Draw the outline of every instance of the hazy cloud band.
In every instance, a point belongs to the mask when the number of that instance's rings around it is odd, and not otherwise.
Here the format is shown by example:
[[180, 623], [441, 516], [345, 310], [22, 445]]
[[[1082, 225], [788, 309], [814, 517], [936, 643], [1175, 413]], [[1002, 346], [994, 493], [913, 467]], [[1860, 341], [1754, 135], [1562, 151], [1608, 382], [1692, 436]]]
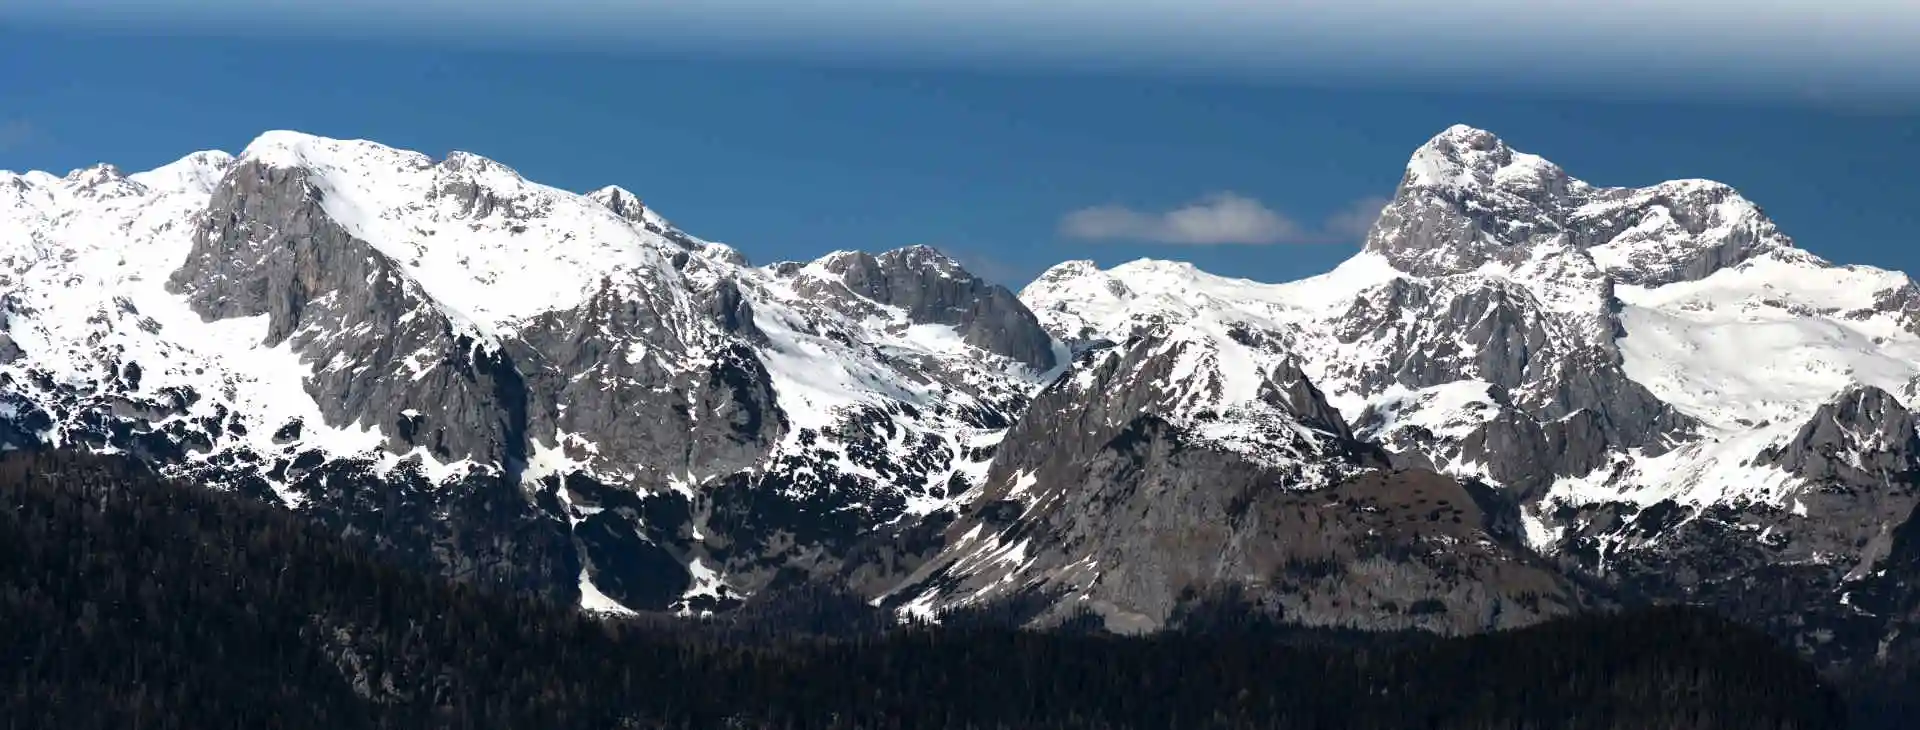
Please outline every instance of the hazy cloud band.
[[123, 29], [301, 34], [371, 38], [439, 37], [452, 41], [498, 44], [564, 43], [573, 48], [691, 51], [730, 55], [821, 55], [888, 63], [919, 62], [1039, 66], [1312, 78], [1364, 77], [1474, 85], [1584, 86], [1795, 97], [1920, 96], [1920, 4], [1905, 0], [1742, 0], [1459, 0], [1443, 3], [1391, 0], [817, 0], [799, 4], [760, 0], [547, 0], [537, 3], [473, 0], [17, 0], [0, 4], [0, 19]]

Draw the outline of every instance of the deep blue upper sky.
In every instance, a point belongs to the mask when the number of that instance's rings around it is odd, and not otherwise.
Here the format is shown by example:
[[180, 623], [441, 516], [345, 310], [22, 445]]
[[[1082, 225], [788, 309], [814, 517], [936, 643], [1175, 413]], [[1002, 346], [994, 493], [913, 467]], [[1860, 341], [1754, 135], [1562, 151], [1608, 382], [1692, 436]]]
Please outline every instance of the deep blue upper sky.
[[1920, 118], [1812, 107], [1609, 101], [1367, 88], [1310, 88], [1133, 76], [811, 66], [633, 55], [487, 50], [423, 43], [110, 37], [38, 28], [0, 29], [0, 169], [64, 171], [102, 161], [143, 170], [200, 149], [237, 151], [262, 130], [295, 129], [328, 136], [365, 138], [438, 156], [458, 148], [494, 158], [541, 182], [581, 191], [619, 183], [695, 235], [736, 245], [756, 262], [812, 257], [840, 248], [877, 250], [921, 242], [943, 247], [1013, 287], [1060, 259], [1093, 258], [1106, 265], [1144, 256], [1189, 260], [1218, 273], [1276, 281], [1316, 273], [1350, 254], [1357, 239], [1261, 245], [1150, 244], [1072, 240], [1059, 233], [1063, 215], [1089, 206], [1122, 205], [1152, 213], [1232, 191], [1313, 229], [1358, 201], [1390, 194], [1412, 149], [1453, 122], [1483, 127], [1597, 185], [1639, 185], [1682, 176], [1729, 182], [1763, 206], [1801, 245], [1835, 260], [1920, 271]]

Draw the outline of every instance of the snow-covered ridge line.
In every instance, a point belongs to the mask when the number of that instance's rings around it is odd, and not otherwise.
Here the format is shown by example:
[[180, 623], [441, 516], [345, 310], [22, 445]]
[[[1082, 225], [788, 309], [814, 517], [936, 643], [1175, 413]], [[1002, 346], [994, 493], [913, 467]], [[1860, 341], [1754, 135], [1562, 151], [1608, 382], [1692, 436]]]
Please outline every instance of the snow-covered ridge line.
[[679, 249], [662, 234], [624, 217], [599, 200], [528, 181], [508, 167], [478, 155], [456, 151], [437, 163], [427, 156], [362, 140], [334, 140], [289, 131], [262, 134], [241, 153], [239, 161], [306, 170], [328, 216], [399, 263], [439, 304], [490, 333], [510, 333], [536, 315], [578, 307], [601, 280], [616, 279], [635, 271], [671, 270], [664, 253]]
[[[1580, 353], [1619, 358], [1626, 378], [1706, 428], [1691, 445], [1654, 457], [1620, 456], [1640, 465], [1624, 472], [1610, 466], [1560, 483], [1556, 496], [1584, 501], [1716, 503], [1752, 499], [1778, 503], [1791, 488], [1743, 466], [1759, 450], [1781, 442], [1828, 399], [1859, 384], [1897, 393], [1920, 377], [1919, 293], [1907, 274], [1868, 267], [1833, 265], [1796, 247], [1754, 204], [1723, 183], [1699, 179], [1671, 180], [1642, 188], [1600, 188], [1574, 178], [1544, 158], [1514, 150], [1488, 132], [1456, 124], [1413, 153], [1397, 200], [1375, 227], [1366, 249], [1327, 274], [1279, 285], [1212, 275], [1183, 262], [1138, 260], [1103, 269], [1090, 261], [1067, 261], [1046, 271], [1020, 294], [1054, 334], [1075, 341], [1116, 340], [1159, 326], [1235, 332], [1212, 348], [1223, 356], [1241, 349], [1247, 333], [1262, 333], [1262, 349], [1293, 355], [1350, 422], [1370, 411], [1390, 419], [1375, 429], [1418, 428], [1446, 441], [1463, 439], [1486, 418], [1484, 368], [1504, 366], [1482, 350], [1487, 347]], [[1480, 321], [1461, 321], [1459, 335], [1421, 334], [1420, 321], [1490, 306]], [[1475, 211], [1495, 228], [1454, 240], [1444, 226], [1478, 226], [1455, 211]], [[1357, 313], [1399, 310], [1393, 329], [1360, 329]], [[1480, 394], [1464, 400], [1422, 388], [1451, 382]], [[1455, 360], [1417, 366], [1395, 360], [1456, 352]], [[1484, 464], [1454, 460], [1449, 469], [1485, 479]], [[1527, 369], [1512, 386], [1539, 388], [1553, 384]], [[1385, 367], [1385, 381], [1351, 367], [1355, 362]], [[1512, 306], [1538, 320], [1516, 331]], [[1476, 331], [1489, 338], [1475, 349], [1456, 339]], [[1509, 305], [1486, 297], [1505, 289]]]
[[[1008, 423], [1063, 354], [1005, 289], [990, 290], [949, 258], [923, 247], [832, 257], [796, 267], [755, 267], [730, 248], [689, 236], [617, 185], [580, 195], [532, 182], [499, 163], [461, 151], [439, 159], [370, 142], [277, 131], [261, 135], [236, 155], [207, 151], [131, 176], [104, 164], [62, 176], [34, 173], [0, 175], [0, 377], [9, 378], [0, 408], [31, 428], [27, 441], [139, 453], [184, 476], [240, 482], [312, 509], [337, 496], [328, 479], [365, 479], [431, 501], [516, 473], [529, 496], [579, 479], [649, 498], [703, 505], [717, 488], [746, 488], [753, 499], [831, 505], [837, 530], [900, 527], [971, 495]], [[670, 550], [694, 582], [673, 598], [693, 610], [752, 590], [756, 558], [705, 551], [705, 516], [691, 513], [688, 523], [641, 536]], [[569, 589], [607, 611], [650, 605], [604, 574], [621, 556], [601, 553], [582, 560], [593, 568]], [[569, 530], [615, 518], [590, 490], [567, 486], [556, 497]], [[902, 292], [926, 278], [938, 296]], [[775, 507], [780, 519], [804, 519], [810, 511]], [[801, 535], [818, 525], [768, 526]]]

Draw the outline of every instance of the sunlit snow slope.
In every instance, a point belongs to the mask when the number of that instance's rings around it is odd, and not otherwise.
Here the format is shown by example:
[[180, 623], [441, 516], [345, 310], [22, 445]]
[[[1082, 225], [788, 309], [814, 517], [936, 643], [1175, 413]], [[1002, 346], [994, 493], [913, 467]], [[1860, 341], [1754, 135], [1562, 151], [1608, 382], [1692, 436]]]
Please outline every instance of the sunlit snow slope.
[[[1057, 362], [1056, 346], [1009, 291], [980, 281], [937, 252], [922, 248], [755, 267], [729, 247], [689, 237], [617, 186], [581, 195], [530, 182], [502, 164], [462, 151], [438, 159], [369, 142], [278, 131], [259, 136], [238, 155], [203, 151], [156, 170], [128, 175], [106, 164], [66, 175], [0, 172], [0, 373], [10, 448], [44, 445], [133, 452], [179, 474], [270, 492], [289, 504], [360, 499], [329, 486], [326, 465], [354, 463], [357, 475], [436, 486], [506, 478], [522, 489], [555, 493], [554, 515], [601, 538], [578, 538], [588, 573], [615, 562], [593, 556], [595, 541], [636, 539], [598, 526], [616, 515], [663, 532], [642, 541], [671, 555], [688, 596], [746, 592], [766, 576], [732, 577], [729, 569], [754, 562], [738, 545], [780, 534], [839, 540], [943, 508], [980, 477], [992, 442]], [[616, 509], [586, 484], [680, 501], [678, 525]], [[785, 511], [791, 524], [729, 516], [731, 528], [770, 534], [713, 535], [710, 510]], [[620, 606], [618, 592], [582, 577], [578, 592], [596, 607]], [[733, 566], [702, 545], [709, 538], [727, 543]], [[373, 507], [325, 504], [347, 515]]]
[[[1070, 341], [1114, 340], [1169, 323], [1208, 343], [1212, 363], [1244, 362], [1250, 347], [1273, 357], [1293, 357], [1360, 431], [1403, 451], [1417, 452], [1452, 473], [1494, 481], [1521, 481], [1548, 500], [1531, 508], [1544, 515], [1553, 503], [1716, 504], [1755, 501], [1791, 508], [1795, 494], [1813, 486], [1773, 466], [1754, 463], [1763, 450], [1786, 443], [1822, 405], [1860, 384], [1903, 395], [1920, 370], [1915, 284], [1903, 273], [1832, 264], [1793, 246], [1754, 205], [1718, 182], [1676, 181], [1639, 189], [1597, 187], [1570, 177], [1540, 157], [1516, 152], [1486, 132], [1455, 126], [1421, 147], [1363, 251], [1328, 274], [1288, 284], [1264, 284], [1212, 275], [1181, 263], [1141, 260], [1102, 270], [1088, 262], [1061, 263], [1023, 290], [1022, 297], [1049, 328]], [[1516, 453], [1539, 441], [1546, 452], [1590, 451], [1558, 468], [1488, 463], [1540, 456]], [[1582, 439], [1563, 425], [1600, 412]], [[1230, 406], [1248, 395], [1227, 391], [1207, 407]]]

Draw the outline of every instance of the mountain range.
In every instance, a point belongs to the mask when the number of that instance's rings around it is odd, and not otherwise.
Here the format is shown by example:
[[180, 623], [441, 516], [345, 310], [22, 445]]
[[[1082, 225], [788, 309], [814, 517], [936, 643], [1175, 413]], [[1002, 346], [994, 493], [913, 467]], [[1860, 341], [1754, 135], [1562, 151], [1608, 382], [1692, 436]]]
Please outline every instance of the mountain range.
[[1222, 277], [1176, 261], [1062, 262], [1015, 294], [926, 246], [754, 266], [735, 249], [685, 233], [623, 188], [563, 192], [470, 152], [434, 157], [366, 142], [269, 131], [236, 155], [200, 151], [152, 171], [0, 172], [0, 449], [126, 453], [166, 475], [278, 504], [418, 568], [611, 613], [719, 613], [799, 587], [830, 587], [908, 617], [988, 604], [1014, 606], [1017, 622], [1038, 628], [1086, 618], [1125, 634], [1168, 629], [1196, 599], [1228, 594], [1258, 613], [1310, 626], [1472, 633], [1638, 603], [1700, 603], [1765, 630], [1832, 671], [1873, 674], [1920, 658], [1920, 522], [1912, 519], [1920, 476], [1920, 288], [1903, 273], [1831, 263], [1797, 246], [1753, 203], [1722, 183], [1683, 179], [1640, 188], [1597, 187], [1482, 130], [1455, 125], [1416, 148], [1394, 195], [1353, 257], [1325, 274], [1279, 285]]

